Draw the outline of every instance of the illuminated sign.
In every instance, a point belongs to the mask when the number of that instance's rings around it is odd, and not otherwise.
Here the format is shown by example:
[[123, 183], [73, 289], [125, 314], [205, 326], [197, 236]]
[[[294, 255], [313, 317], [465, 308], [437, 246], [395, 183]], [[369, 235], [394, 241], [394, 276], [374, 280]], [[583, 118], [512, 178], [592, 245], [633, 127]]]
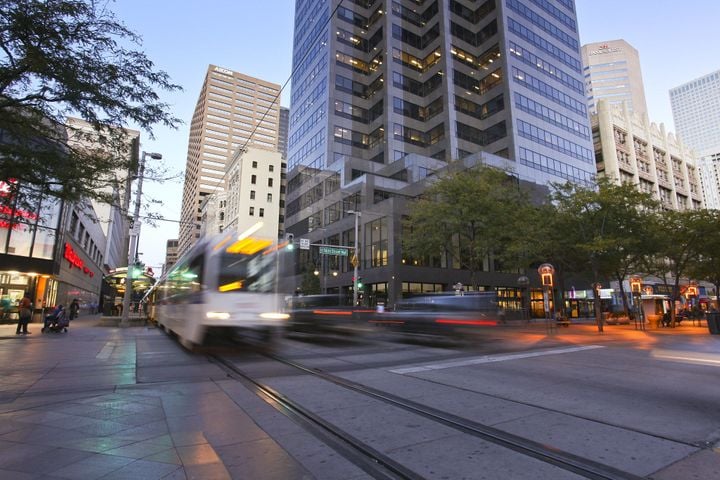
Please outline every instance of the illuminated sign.
[[94, 276], [94, 272], [90, 270], [90, 268], [86, 266], [83, 261], [75, 251], [69, 243], [65, 243], [64, 253], [64, 257], [70, 264], [70, 268], [75, 267], [83, 271], [83, 273], [92, 277]]

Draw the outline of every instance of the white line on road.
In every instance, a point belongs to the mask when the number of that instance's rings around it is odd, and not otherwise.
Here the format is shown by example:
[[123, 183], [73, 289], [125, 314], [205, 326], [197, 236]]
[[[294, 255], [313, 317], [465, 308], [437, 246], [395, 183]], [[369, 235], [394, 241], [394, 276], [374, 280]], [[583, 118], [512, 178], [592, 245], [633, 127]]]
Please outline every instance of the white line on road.
[[588, 346], [583, 346], [553, 349], [533, 352], [511, 354], [491, 355], [467, 359], [459, 361], [446, 362], [422, 366], [402, 368], [389, 371], [392, 373], [404, 374], [445, 369], [450, 368], [490, 363], [550, 355], [569, 353], [600, 348], [605, 348], [599, 345], [590, 345]]
[[96, 357], [98, 359], [108, 359], [112, 353], [115, 348], [116, 344], [115, 343], [111, 341], [106, 343]]

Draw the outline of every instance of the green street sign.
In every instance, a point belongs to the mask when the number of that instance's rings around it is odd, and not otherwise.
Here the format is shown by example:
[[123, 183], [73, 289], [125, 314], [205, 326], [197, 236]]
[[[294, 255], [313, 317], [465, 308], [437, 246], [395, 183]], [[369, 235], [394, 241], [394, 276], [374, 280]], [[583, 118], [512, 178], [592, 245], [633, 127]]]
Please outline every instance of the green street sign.
[[348, 256], [348, 249], [344, 248], [321, 246], [319, 249], [319, 253], [323, 255], [329, 255]]

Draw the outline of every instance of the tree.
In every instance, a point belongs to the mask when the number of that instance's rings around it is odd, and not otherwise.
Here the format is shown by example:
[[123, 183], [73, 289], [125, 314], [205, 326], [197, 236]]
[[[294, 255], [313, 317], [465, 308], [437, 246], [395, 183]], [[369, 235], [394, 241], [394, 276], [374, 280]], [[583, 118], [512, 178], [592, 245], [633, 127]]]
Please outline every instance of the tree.
[[[623, 280], [637, 264], [645, 246], [643, 242], [650, 215], [657, 206], [649, 194], [641, 192], [633, 185], [628, 183], [617, 184], [602, 176], [597, 183], [597, 188], [573, 184], [557, 185], [551, 200], [557, 211], [553, 226], [556, 233], [552, 238], [555, 242], [555, 255], [559, 256], [569, 268], [578, 271], [582, 269], [590, 270], [594, 284], [609, 278], [618, 280], [624, 303]], [[600, 302], [595, 301], [595, 311], [598, 330], [603, 331]]]
[[[690, 265], [689, 274], [699, 280], [704, 280], [712, 283], [715, 287], [715, 293], [720, 292], [720, 211], [716, 210], [704, 210], [704, 216], [705, 220], [703, 223], [704, 231], [699, 238], [699, 257]], [[720, 308], [720, 304], [716, 303], [716, 308]]]
[[674, 304], [681, 298], [680, 283], [681, 279], [693, 273], [698, 260], [702, 258], [703, 253], [709, 233], [708, 213], [703, 210], [688, 210], [684, 211], [664, 211], [655, 216], [653, 228], [648, 231], [647, 242], [649, 251], [655, 253], [644, 258], [644, 266], [647, 273], [661, 279], [671, 292], [671, 326], [675, 327], [676, 319]]
[[521, 235], [522, 230], [514, 222], [520, 217], [519, 213], [530, 206], [530, 202], [526, 194], [520, 189], [516, 178], [501, 170], [485, 166], [459, 171], [450, 170], [447, 175], [430, 185], [423, 195], [411, 202], [403, 240], [403, 249], [410, 255], [417, 257], [437, 256], [444, 253], [451, 262], [470, 272], [472, 288], [477, 288], [476, 272], [481, 271], [486, 261], [493, 256], [500, 258], [512, 235]]
[[[169, 113], [169, 105], [161, 101], [155, 89], [174, 91], [181, 88], [172, 83], [165, 72], [155, 70], [153, 62], [142, 53], [126, 46], [141, 45], [140, 37], [120, 23], [104, 2], [92, 0], [0, 0], [0, 103], [0, 180], [8, 181], [10, 192], [2, 198], [13, 198], [20, 187], [30, 185], [36, 194], [50, 194], [73, 202], [83, 198], [107, 200], [103, 189], [117, 183], [113, 172], [117, 169], [128, 171], [138, 159], [127, 161], [128, 142], [121, 127], [135, 126], [151, 134], [153, 125], [160, 124], [174, 128], [181, 122]], [[85, 135], [104, 146], [98, 150], [75, 148], [67, 145], [68, 134], [76, 138]], [[66, 116], [76, 116], [92, 124], [93, 132], [66, 131]]]

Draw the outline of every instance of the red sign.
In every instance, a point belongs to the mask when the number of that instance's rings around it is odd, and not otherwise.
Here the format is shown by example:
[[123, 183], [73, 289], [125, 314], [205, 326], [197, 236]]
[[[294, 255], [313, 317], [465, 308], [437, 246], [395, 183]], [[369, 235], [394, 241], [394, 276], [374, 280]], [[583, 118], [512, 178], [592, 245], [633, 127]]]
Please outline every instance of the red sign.
[[70, 262], [70, 268], [75, 267], [82, 270], [86, 274], [93, 278], [94, 273], [85, 265], [83, 261], [75, 251], [69, 243], [65, 243], [64, 258]]

